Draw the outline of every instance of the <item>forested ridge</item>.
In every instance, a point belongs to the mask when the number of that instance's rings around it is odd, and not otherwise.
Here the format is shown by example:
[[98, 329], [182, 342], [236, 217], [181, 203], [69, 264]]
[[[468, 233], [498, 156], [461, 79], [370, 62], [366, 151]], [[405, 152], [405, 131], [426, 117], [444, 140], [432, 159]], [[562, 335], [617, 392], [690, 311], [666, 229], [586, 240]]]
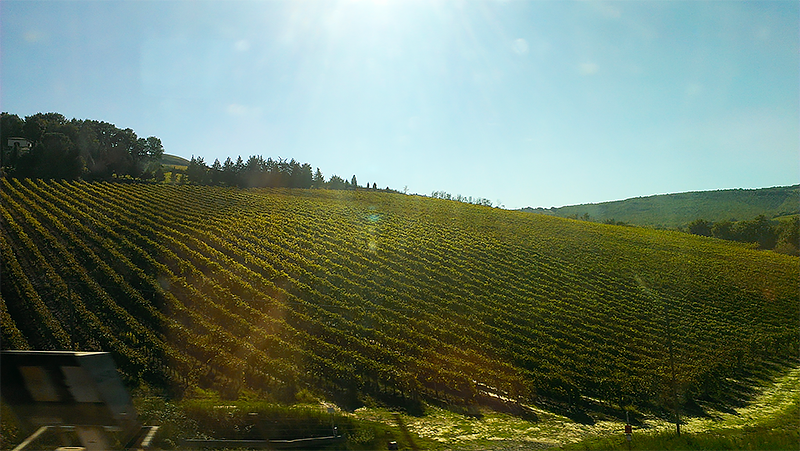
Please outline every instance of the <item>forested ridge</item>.
[[[370, 191], [294, 190], [2, 178], [0, 182], [0, 250], [2, 254], [2, 346], [6, 348], [106, 350], [112, 353], [128, 384], [148, 383], [178, 396], [194, 387], [212, 388], [232, 397], [245, 388], [287, 403], [303, 388], [349, 408], [373, 401], [418, 410], [427, 402], [456, 406], [483, 405], [520, 413], [528, 404], [571, 414], [627, 406], [658, 413], [677, 408], [695, 414], [704, 402], [730, 403], [747, 386], [746, 377], [773, 362], [783, 366], [796, 359], [799, 266], [797, 257], [755, 251], [744, 246], [680, 233], [590, 223], [428, 198]], [[672, 384], [667, 339], [674, 347], [676, 384]]]
[[[326, 181], [321, 170], [317, 168], [312, 173], [312, 166], [307, 163], [301, 163], [293, 159], [288, 160], [281, 158], [273, 159], [269, 157], [265, 159], [259, 155], [252, 155], [245, 160], [239, 155], [235, 162], [231, 157], [227, 157], [223, 164], [217, 159], [208, 167], [202, 157], [192, 157], [184, 171], [179, 171], [179, 183], [185, 182], [202, 185], [223, 186], [233, 186], [245, 188], [263, 187], [278, 188], [320, 188], [340, 190], [359, 189], [360, 185], [355, 174], [348, 181], [334, 174]], [[378, 190], [377, 183], [373, 182], [371, 186], [368, 182], [363, 188]], [[393, 191], [386, 187], [384, 191]]]

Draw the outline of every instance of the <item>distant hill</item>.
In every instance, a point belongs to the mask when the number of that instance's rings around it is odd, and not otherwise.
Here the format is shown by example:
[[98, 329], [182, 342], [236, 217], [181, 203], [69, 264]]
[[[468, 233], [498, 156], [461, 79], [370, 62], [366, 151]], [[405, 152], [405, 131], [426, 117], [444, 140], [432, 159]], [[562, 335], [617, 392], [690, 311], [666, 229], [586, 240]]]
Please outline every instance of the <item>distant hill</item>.
[[567, 218], [580, 218], [587, 214], [590, 220], [601, 222], [612, 220], [643, 226], [651, 226], [672, 228], [685, 225], [699, 218], [705, 219], [713, 222], [729, 220], [747, 220], [763, 214], [768, 218], [797, 214], [800, 203], [800, 185], [793, 185], [759, 189], [735, 189], [678, 193], [634, 198], [618, 201], [549, 208], [525, 208], [521, 211], [532, 212]]
[[164, 154], [161, 159], [162, 165], [173, 166], [188, 166], [190, 163], [190, 161], [182, 157], [174, 155]]

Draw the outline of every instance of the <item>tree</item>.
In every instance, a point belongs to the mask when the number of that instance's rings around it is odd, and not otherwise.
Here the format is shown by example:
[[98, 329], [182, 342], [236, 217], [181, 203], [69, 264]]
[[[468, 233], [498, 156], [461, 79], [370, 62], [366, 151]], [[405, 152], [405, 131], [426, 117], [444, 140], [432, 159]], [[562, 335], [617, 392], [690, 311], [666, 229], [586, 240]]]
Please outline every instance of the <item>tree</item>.
[[186, 177], [190, 183], [203, 184], [207, 182], [208, 167], [206, 166], [202, 157], [197, 157], [196, 159], [193, 155], [186, 170]]
[[237, 185], [238, 174], [236, 170], [236, 166], [229, 156], [225, 161], [222, 166], [221, 173], [221, 180], [225, 185], [229, 186], [233, 186]]
[[0, 116], [0, 166], [13, 168], [16, 164], [16, 162], [20, 155], [19, 146], [13, 147], [8, 146], [8, 139], [14, 137], [23, 137], [23, 130], [24, 122], [19, 116], [3, 112]]
[[223, 178], [223, 171], [222, 166], [218, 159], [215, 159], [211, 167], [210, 172], [210, 179], [212, 185], [221, 185]]
[[774, 249], [777, 252], [796, 256], [800, 254], [800, 217], [794, 216], [793, 218], [780, 221], [777, 229], [779, 236], [778, 241]]
[[689, 224], [688, 228], [690, 233], [692, 234], [709, 237], [712, 236], [712, 225], [710, 222], [703, 219], [698, 219]]
[[159, 164], [156, 169], [154, 174], [153, 175], [155, 181], [158, 182], [164, 182], [165, 180], [165, 173], [162, 165]]
[[317, 188], [321, 188], [323, 187], [325, 182], [324, 179], [323, 175], [319, 168], [317, 167], [312, 179], [312, 187]]
[[145, 156], [149, 159], [154, 161], [158, 161], [162, 158], [164, 151], [163, 146], [160, 139], [154, 136], [150, 136], [145, 140], [144, 151]]
[[240, 177], [240, 186], [249, 187], [263, 186], [262, 184], [262, 175], [265, 164], [265, 162], [261, 156], [250, 156], [245, 164]]
[[234, 171], [236, 175], [234, 183], [238, 186], [244, 186], [245, 184], [244, 178], [244, 174], [246, 166], [241, 156], [238, 156], [236, 162], [234, 166]]
[[355, 175], [353, 175], [350, 182], [352, 188], [355, 189], [359, 186], [358, 185], [357, 179]]
[[307, 189], [312, 187], [313, 181], [312, 168], [310, 164], [304, 163], [299, 167], [298, 186], [296, 187]]
[[288, 186], [292, 188], [311, 188], [313, 178], [312, 171], [312, 167], [306, 163], [301, 165], [300, 163], [293, 159], [289, 163], [288, 169], [289, 171], [289, 182]]
[[712, 228], [712, 236], [716, 238], [727, 240], [734, 240], [733, 227], [733, 223], [730, 221], [723, 221], [714, 224]]
[[735, 239], [746, 242], [754, 243], [758, 243], [760, 249], [773, 249], [778, 239], [778, 233], [767, 218], [762, 214], [750, 221], [742, 221], [736, 225], [735, 229], [737, 233]]
[[143, 148], [144, 142], [139, 140], [131, 128], [120, 130], [112, 125], [112, 133], [110, 137], [110, 148], [107, 148], [105, 156], [106, 164], [106, 169], [110, 174], [120, 176], [131, 175], [135, 177], [139, 175], [138, 163], [144, 152]]
[[340, 190], [345, 188], [345, 184], [346, 184], [345, 180], [340, 177], [336, 175], [332, 175], [329, 181], [328, 182], [328, 187], [329, 189]]
[[77, 130], [73, 123], [68, 122], [64, 116], [58, 113], [51, 112], [49, 113], [37, 113], [31, 116], [26, 117], [22, 129], [22, 136], [26, 138], [32, 145], [39, 143], [43, 138], [45, 133], [61, 133], [66, 135], [70, 140], [74, 140], [74, 134]]
[[0, 115], [0, 135], [3, 139], [2, 145], [7, 146], [7, 139], [11, 137], [23, 137], [23, 131], [24, 121], [19, 116], [5, 112]]
[[85, 165], [72, 141], [64, 133], [44, 133], [40, 140], [29, 153], [21, 157], [17, 169], [17, 175], [24, 177], [34, 177], [50, 179], [75, 179], [81, 177], [85, 169]]

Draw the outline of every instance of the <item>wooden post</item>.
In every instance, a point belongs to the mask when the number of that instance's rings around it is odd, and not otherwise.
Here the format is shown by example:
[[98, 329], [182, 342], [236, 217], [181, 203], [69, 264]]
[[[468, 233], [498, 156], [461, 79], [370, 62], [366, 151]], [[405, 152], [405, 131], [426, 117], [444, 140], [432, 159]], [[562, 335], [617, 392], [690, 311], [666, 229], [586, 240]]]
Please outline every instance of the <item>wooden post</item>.
[[629, 417], [629, 413], [626, 409], [626, 422], [625, 431], [627, 447], [629, 451], [631, 450], [632, 432], [632, 428], [630, 424]]

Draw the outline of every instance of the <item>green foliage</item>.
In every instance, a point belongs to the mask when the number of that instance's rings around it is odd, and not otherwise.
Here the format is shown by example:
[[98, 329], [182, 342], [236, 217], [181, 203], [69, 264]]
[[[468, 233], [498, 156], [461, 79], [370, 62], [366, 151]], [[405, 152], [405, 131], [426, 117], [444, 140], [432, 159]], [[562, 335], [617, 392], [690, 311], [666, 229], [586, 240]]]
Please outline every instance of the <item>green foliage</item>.
[[313, 179], [311, 167], [308, 163], [301, 164], [293, 159], [289, 161], [281, 159], [275, 160], [269, 158], [265, 160], [260, 156], [250, 156], [245, 164], [240, 156], [234, 164], [230, 157], [226, 159], [224, 165], [215, 160], [211, 167], [206, 167], [202, 158], [192, 158], [186, 172], [191, 183], [247, 187], [275, 187], [298, 188], [311, 188], [313, 184]]
[[[334, 432], [345, 437], [345, 443], [335, 449], [384, 449], [388, 440], [402, 441], [403, 434], [395, 427], [355, 418], [338, 410], [330, 414], [322, 405], [288, 405], [271, 403], [259, 399], [224, 401], [213, 393], [207, 393], [201, 398], [175, 402], [151, 393], [138, 392], [133, 398], [141, 421], [145, 424], [160, 426], [154, 445], [161, 449], [179, 449], [182, 442], [187, 439], [274, 440], [289, 440], [299, 438], [331, 436]], [[425, 443], [416, 436], [415, 443]]]
[[778, 240], [774, 250], [781, 253], [796, 256], [800, 255], [800, 215], [795, 215], [785, 219], [781, 219], [777, 228]]
[[453, 200], [470, 204], [492, 207], [492, 202], [488, 199], [477, 197], [479, 198], [473, 198], [472, 196], [466, 197], [459, 194], [454, 196], [444, 191], [433, 191], [430, 197], [436, 198], [438, 199]]
[[600, 223], [611, 218], [635, 225], [666, 228], [675, 228], [685, 226], [699, 218], [714, 222], [742, 220], [764, 215], [768, 218], [789, 214], [797, 214], [800, 203], [800, 185], [747, 190], [741, 189], [679, 193], [635, 198], [618, 201], [577, 205], [546, 209], [541, 208], [524, 210], [568, 218], [586, 217]]
[[797, 256], [800, 243], [800, 221], [797, 216], [791, 217], [777, 221], [770, 221], [765, 216], [761, 215], [752, 220], [735, 222], [725, 221], [714, 223], [701, 219], [697, 219], [689, 225], [688, 231], [694, 235], [711, 236], [716, 238], [753, 244], [759, 249], [773, 249], [780, 253]]
[[[112, 124], [90, 120], [67, 119], [59, 113], [38, 113], [22, 120], [18, 116], [3, 112], [0, 118], [0, 161], [4, 171], [14, 176], [50, 179], [68, 179], [105, 180], [117, 177], [152, 178], [157, 169], [164, 150], [160, 139], [156, 137], [140, 138], [130, 129], [119, 129]], [[24, 138], [27, 145], [25, 149], [9, 146], [9, 138]]]
[[659, 414], [671, 402], [665, 339], [669, 327], [675, 342], [682, 409], [691, 409], [695, 399], [725, 404], [744, 388], [733, 379], [761, 369], [764, 361], [796, 356], [800, 274], [796, 257], [753, 251], [741, 245], [672, 232], [618, 227], [371, 191], [240, 189], [225, 187], [0, 179], [0, 235], [3, 255], [2, 296], [8, 314], [0, 319], [17, 327], [11, 346], [28, 344], [35, 349], [103, 349], [112, 352], [129, 385], [149, 384], [178, 398], [199, 388], [216, 390], [226, 400], [254, 390], [273, 402], [291, 403], [310, 394], [352, 410], [366, 402], [419, 412], [423, 402], [471, 408], [477, 404], [508, 412], [524, 412], [526, 404], [535, 404], [590, 423], [586, 411], [630, 405]]
[[[186, 415], [194, 421], [203, 434], [213, 438], [241, 440], [250, 439], [293, 439], [305, 437], [316, 437], [333, 435], [331, 416], [318, 407], [287, 406], [258, 402], [227, 402], [222, 406], [218, 400], [187, 400], [181, 404]], [[339, 422], [344, 417], [339, 416]]]
[[712, 236], [712, 228], [713, 224], [703, 219], [698, 219], [690, 223], [688, 227], [689, 233], [702, 236]]
[[186, 169], [186, 175], [190, 183], [203, 185], [228, 186], [235, 186], [249, 188], [261, 187], [280, 188], [325, 188], [337, 190], [352, 189], [358, 189], [357, 179], [354, 174], [350, 182], [334, 174], [326, 184], [319, 167], [313, 175], [311, 164], [298, 162], [294, 159], [288, 160], [267, 158], [266, 160], [261, 156], [250, 156], [245, 164], [240, 156], [234, 164], [229, 156], [223, 165], [216, 159], [210, 168], [205, 163], [204, 158], [192, 156]]

